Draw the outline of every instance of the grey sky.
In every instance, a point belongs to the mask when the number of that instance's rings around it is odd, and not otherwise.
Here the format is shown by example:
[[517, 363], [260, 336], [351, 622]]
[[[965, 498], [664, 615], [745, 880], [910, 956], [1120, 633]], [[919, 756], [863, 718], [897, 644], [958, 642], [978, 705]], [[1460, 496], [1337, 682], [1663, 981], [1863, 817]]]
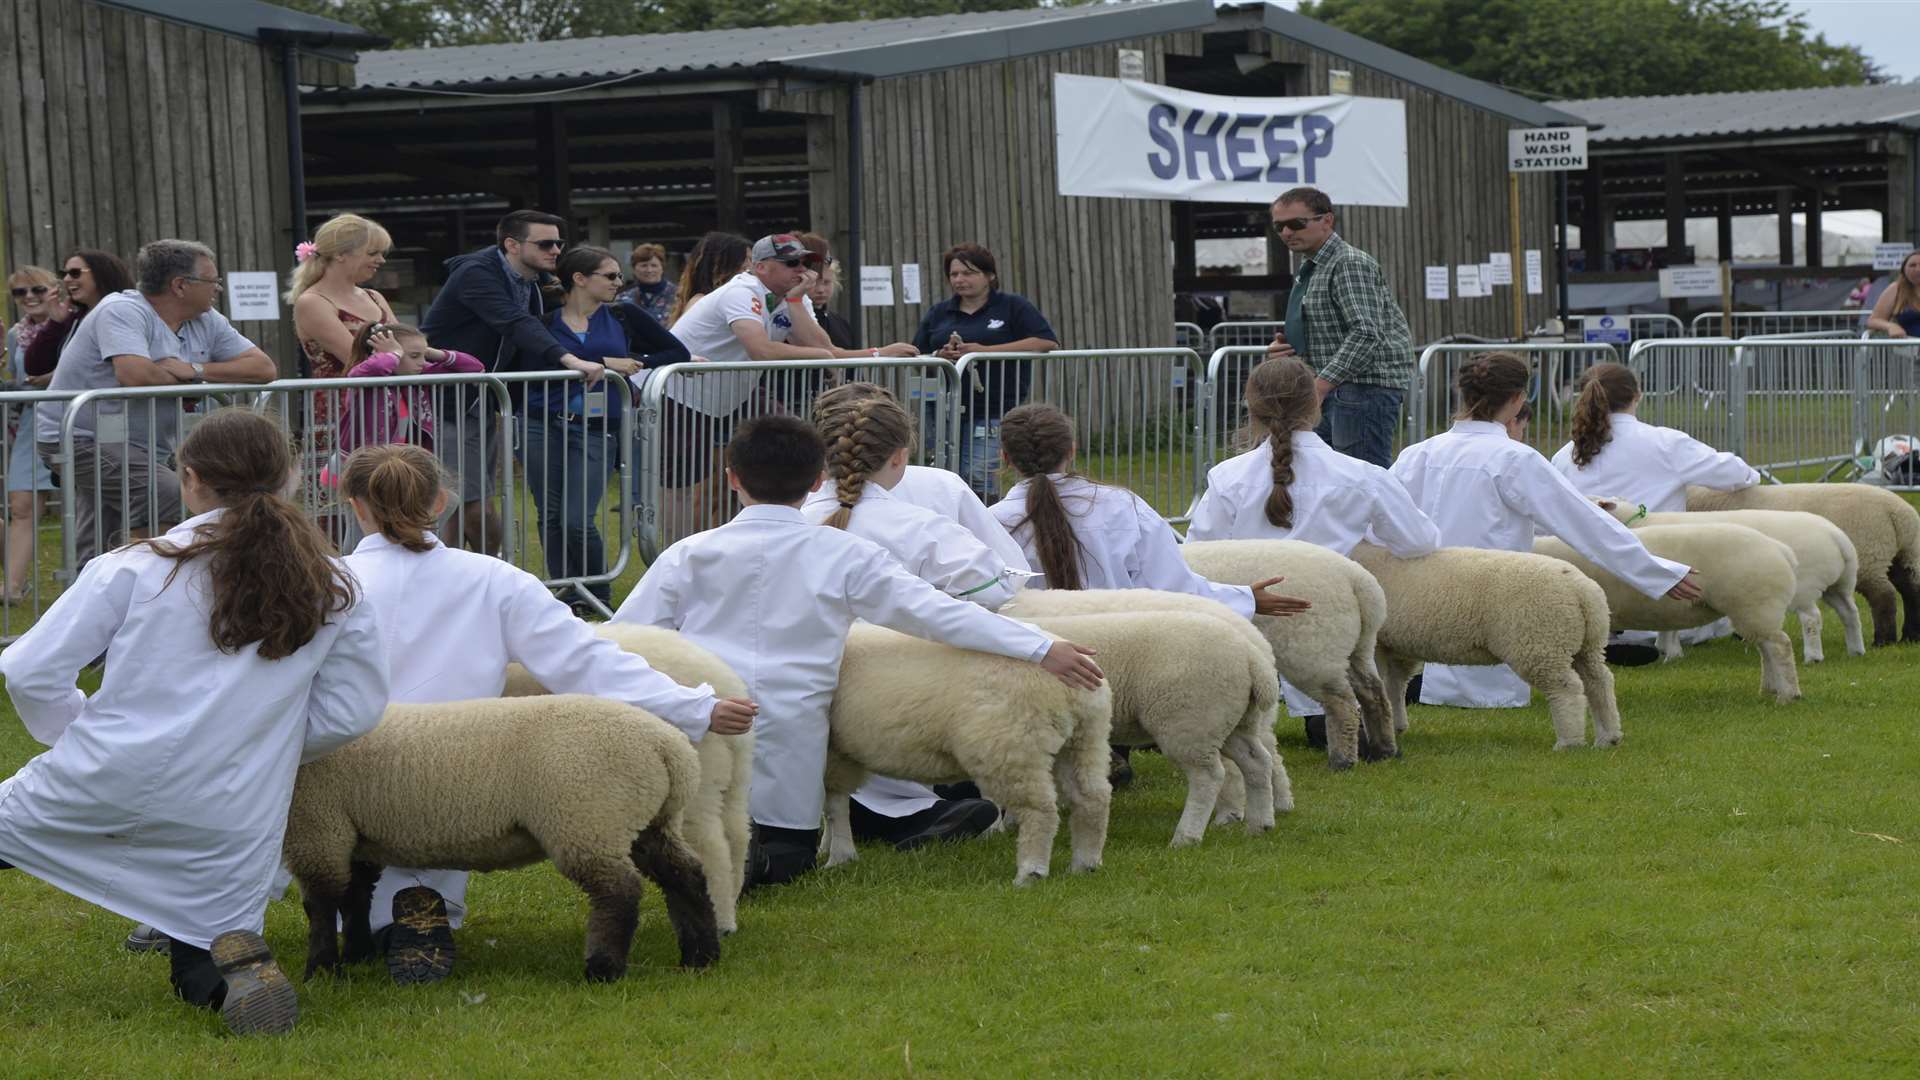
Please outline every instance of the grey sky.
[[1920, 19], [1920, 0], [1792, 0], [1790, 6], [1805, 15], [1811, 28], [1825, 35], [1830, 42], [1858, 46], [1882, 68], [1907, 82], [1920, 76]]

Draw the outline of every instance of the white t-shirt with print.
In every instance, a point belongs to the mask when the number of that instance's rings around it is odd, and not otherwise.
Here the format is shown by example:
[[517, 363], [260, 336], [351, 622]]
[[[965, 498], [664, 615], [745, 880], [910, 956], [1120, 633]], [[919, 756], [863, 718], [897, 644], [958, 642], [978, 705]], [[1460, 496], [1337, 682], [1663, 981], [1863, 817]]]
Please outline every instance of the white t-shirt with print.
[[[703, 356], [713, 362], [750, 362], [748, 351], [732, 331], [734, 322], [759, 321], [771, 341], [786, 342], [793, 326], [782, 296], [770, 292], [752, 272], [742, 272], [689, 306], [670, 331], [694, 356]], [[731, 414], [749, 401], [761, 375], [757, 372], [743, 371], [674, 378], [666, 389], [666, 396], [702, 414], [716, 417]], [[810, 315], [814, 309], [809, 298], [801, 298]]]

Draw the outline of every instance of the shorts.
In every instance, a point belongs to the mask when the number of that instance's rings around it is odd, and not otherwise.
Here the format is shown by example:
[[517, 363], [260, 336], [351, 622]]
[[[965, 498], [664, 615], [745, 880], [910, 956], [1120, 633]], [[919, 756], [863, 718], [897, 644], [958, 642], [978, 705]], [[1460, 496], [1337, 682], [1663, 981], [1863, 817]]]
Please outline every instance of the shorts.
[[497, 493], [501, 441], [504, 426], [495, 410], [475, 408], [438, 418], [434, 434], [435, 452], [450, 475], [461, 503], [475, 503]]
[[6, 461], [6, 488], [7, 492], [47, 491], [56, 490], [51, 471], [38, 452], [29, 427], [30, 419], [22, 423], [25, 434], [15, 436]]

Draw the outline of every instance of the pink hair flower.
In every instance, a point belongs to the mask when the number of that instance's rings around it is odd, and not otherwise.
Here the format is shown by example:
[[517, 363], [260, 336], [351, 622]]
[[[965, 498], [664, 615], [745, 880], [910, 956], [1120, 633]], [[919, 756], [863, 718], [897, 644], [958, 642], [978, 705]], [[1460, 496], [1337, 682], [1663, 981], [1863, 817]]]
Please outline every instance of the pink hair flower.
[[309, 241], [303, 241], [297, 245], [294, 252], [296, 263], [304, 263], [310, 260], [316, 253], [315, 245]]

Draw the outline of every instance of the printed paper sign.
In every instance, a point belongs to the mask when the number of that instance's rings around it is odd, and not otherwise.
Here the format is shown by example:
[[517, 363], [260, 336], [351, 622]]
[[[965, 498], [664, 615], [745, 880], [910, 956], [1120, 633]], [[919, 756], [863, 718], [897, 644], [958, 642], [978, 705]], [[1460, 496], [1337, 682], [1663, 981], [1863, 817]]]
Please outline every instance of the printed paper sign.
[[1489, 255], [1489, 264], [1491, 268], [1491, 284], [1509, 286], [1513, 285], [1513, 270], [1510, 252], [1494, 252]]
[[864, 264], [861, 268], [861, 303], [863, 307], [892, 306], [895, 301], [894, 297], [892, 265], [873, 266]]
[[1685, 266], [1667, 268], [1659, 271], [1659, 294], [1661, 298], [1671, 298], [1717, 296], [1721, 294], [1721, 272], [1719, 266]]
[[1544, 293], [1543, 264], [1542, 252], [1538, 249], [1527, 249], [1524, 254], [1525, 261], [1526, 289], [1529, 295], [1538, 295]]
[[229, 308], [228, 317], [233, 321], [277, 321], [280, 317], [278, 276], [272, 271], [232, 271], [223, 276]]
[[1456, 284], [1458, 295], [1463, 298], [1479, 297], [1483, 295], [1480, 277], [1480, 267], [1476, 264], [1462, 264], [1455, 267]]
[[1493, 295], [1494, 276], [1494, 266], [1490, 263], [1480, 263], [1479, 281], [1481, 290], [1480, 295], [1489, 297]]
[[1588, 343], [1601, 343], [1617, 345], [1628, 345], [1631, 335], [1630, 315], [1623, 313], [1583, 316], [1583, 338]]
[[1914, 249], [1914, 244], [1905, 242], [1889, 242], [1876, 245], [1873, 266], [1874, 270], [1899, 270], [1905, 259]]
[[901, 265], [901, 290], [902, 302], [908, 304], [922, 304], [921, 277], [921, 266], [915, 262]]
[[1509, 131], [1509, 172], [1525, 172], [1583, 170], [1587, 168], [1588, 129], [1584, 127], [1562, 127], [1558, 128], [1514, 129]]
[[1425, 270], [1425, 300], [1448, 300], [1450, 296], [1450, 284], [1447, 266], [1427, 266]]

